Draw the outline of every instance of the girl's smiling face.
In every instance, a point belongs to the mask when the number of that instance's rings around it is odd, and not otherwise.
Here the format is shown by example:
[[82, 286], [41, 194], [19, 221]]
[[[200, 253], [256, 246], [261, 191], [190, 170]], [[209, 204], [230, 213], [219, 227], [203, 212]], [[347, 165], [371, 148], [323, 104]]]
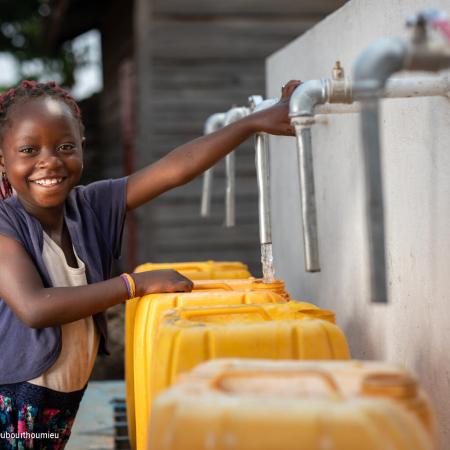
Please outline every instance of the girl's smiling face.
[[3, 127], [2, 138], [0, 150], [0, 169], [5, 171], [10, 182], [26, 210], [30, 213], [38, 216], [41, 209], [56, 208], [61, 209], [71, 189], [78, 184], [81, 176], [83, 159], [82, 148], [83, 139], [79, 122], [75, 117], [71, 109], [64, 101], [47, 96], [42, 96], [31, 99], [24, 99], [12, 107], [8, 114], [8, 124]]

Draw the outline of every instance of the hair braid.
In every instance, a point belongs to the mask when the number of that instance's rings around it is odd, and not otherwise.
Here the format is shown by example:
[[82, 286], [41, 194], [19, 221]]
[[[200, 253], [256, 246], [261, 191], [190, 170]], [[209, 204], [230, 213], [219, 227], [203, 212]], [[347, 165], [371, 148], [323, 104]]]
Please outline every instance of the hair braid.
[[0, 135], [4, 126], [8, 121], [8, 112], [11, 106], [25, 100], [43, 96], [47, 96], [62, 100], [69, 106], [78, 122], [83, 133], [84, 127], [82, 123], [80, 108], [72, 96], [65, 90], [52, 81], [44, 83], [39, 83], [32, 80], [24, 80], [16, 87], [10, 89], [1, 95], [0, 96]]

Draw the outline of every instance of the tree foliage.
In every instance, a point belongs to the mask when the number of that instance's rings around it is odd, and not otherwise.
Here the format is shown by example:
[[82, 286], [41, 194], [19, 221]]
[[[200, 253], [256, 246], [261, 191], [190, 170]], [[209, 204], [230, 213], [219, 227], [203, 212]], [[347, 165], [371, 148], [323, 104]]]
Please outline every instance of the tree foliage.
[[48, 26], [48, 19], [51, 13], [51, 0], [0, 0], [0, 52], [9, 52], [16, 60], [19, 79], [33, 79], [38, 80], [52, 78], [68, 88], [74, 84], [74, 70], [77, 64], [71, 44], [67, 43], [55, 50], [50, 51], [47, 47], [45, 41], [45, 33]]

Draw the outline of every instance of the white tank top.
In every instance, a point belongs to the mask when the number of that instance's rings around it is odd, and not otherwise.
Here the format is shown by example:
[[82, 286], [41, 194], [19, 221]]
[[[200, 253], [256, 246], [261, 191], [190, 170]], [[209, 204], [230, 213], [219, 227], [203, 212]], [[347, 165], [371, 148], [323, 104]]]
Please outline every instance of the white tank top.
[[[80, 390], [86, 385], [93, 368], [99, 345], [99, 334], [92, 317], [92, 316], [73, 322], [61, 325], [62, 350], [59, 356], [53, 365], [38, 377], [27, 382], [62, 392], [70, 392]], [[85, 265], [79, 258], [74, 249], [73, 249], [79, 268], [72, 268], [67, 263], [63, 250], [44, 232], [43, 259], [54, 287], [70, 287], [86, 285]]]

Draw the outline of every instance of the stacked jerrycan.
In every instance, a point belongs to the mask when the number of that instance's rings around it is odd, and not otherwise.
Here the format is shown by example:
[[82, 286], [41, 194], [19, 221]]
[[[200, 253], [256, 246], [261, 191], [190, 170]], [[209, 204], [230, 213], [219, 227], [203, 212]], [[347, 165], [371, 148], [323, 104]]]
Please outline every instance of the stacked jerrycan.
[[[314, 359], [349, 359], [349, 353], [347, 343], [341, 330], [336, 326], [333, 313], [318, 308], [310, 303], [289, 301], [282, 282], [267, 285], [251, 277], [246, 280], [233, 280], [233, 276], [227, 276], [227, 280], [215, 280], [195, 282], [193, 293], [155, 294], [127, 302], [127, 342], [133, 342], [133, 346], [127, 345], [127, 397], [129, 412], [135, 411], [134, 422], [129, 428], [131, 441], [135, 441], [137, 450], [145, 449], [152, 401], [155, 396], [174, 382], [180, 373], [190, 370], [197, 364], [207, 360], [222, 357]], [[130, 389], [130, 380], [134, 380], [134, 390]], [[129, 423], [134, 420], [129, 413]]]
[[235, 450], [322, 450], [430, 450], [434, 448], [434, 423], [428, 399], [407, 371], [397, 366], [385, 363], [354, 361], [283, 361], [230, 359], [206, 362], [182, 377], [180, 381], [160, 395], [154, 402], [148, 448], [152, 450], [224, 449]]
[[150, 387], [153, 393], [152, 397], [175, 382], [179, 375], [190, 370], [201, 362], [216, 358], [236, 356], [245, 358], [298, 359], [349, 359], [349, 353], [344, 335], [335, 324], [333, 312], [317, 309], [311, 309], [309, 304], [291, 301], [284, 304], [264, 304], [178, 308], [167, 313], [160, 327], [158, 337], [153, 356], [153, 376]]
[[218, 262], [210, 260], [209, 261], [197, 262], [160, 263], [146, 263], [139, 266], [135, 269], [135, 272], [139, 272], [164, 269], [173, 269], [181, 273], [185, 276], [192, 280], [232, 279], [243, 279], [251, 277], [248, 266], [241, 262], [228, 262], [224, 261]]
[[[224, 278], [232, 280], [232, 283], [244, 278], [247, 287], [250, 279], [256, 282], [257, 280], [252, 278], [247, 265], [240, 262], [229, 262], [225, 261], [217, 262], [209, 260], [200, 262], [156, 263], [146, 263], [138, 266], [134, 272], [140, 272], [153, 270], [170, 269], [176, 270], [185, 276], [193, 280], [213, 280]], [[125, 332], [125, 372], [126, 388], [128, 429], [132, 448], [136, 448], [135, 436], [136, 436], [134, 381], [134, 336], [136, 309], [138, 304], [138, 298], [127, 302], [126, 307]], [[170, 297], [170, 295], [165, 297], [165, 301], [159, 305], [159, 310], [164, 310], [164, 308], [176, 307], [177, 303], [184, 304], [186, 299], [178, 296]], [[233, 288], [230, 283], [224, 284], [217, 283], [211, 284], [211, 289], [218, 290], [232, 290]], [[284, 295], [284, 283], [276, 283], [274, 291], [278, 291]], [[207, 289], [208, 285], [203, 284], [199, 289]]]

